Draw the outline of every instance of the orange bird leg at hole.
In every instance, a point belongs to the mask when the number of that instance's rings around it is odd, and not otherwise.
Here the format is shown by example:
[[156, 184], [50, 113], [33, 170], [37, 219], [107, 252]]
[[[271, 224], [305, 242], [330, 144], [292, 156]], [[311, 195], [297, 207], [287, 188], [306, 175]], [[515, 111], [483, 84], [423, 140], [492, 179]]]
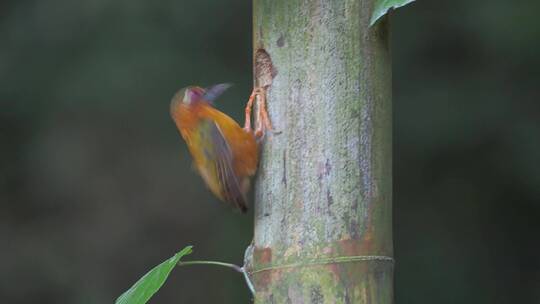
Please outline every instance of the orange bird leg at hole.
[[254, 132], [256, 137], [260, 138], [264, 137], [266, 131], [269, 131], [275, 134], [280, 132], [274, 131], [267, 112], [266, 107], [266, 89], [262, 87], [257, 87], [253, 89], [246, 105], [245, 112], [245, 119], [244, 130], [251, 131], [251, 111], [256, 97], [258, 106], [256, 115], [257, 117], [257, 124], [256, 128]]
[[251, 126], [251, 114], [254, 101], [255, 98], [257, 93], [256, 94], [256, 89], [254, 89], [251, 94], [246, 105], [245, 110], [245, 116], [244, 131], [249, 132], [251, 132], [252, 131]]

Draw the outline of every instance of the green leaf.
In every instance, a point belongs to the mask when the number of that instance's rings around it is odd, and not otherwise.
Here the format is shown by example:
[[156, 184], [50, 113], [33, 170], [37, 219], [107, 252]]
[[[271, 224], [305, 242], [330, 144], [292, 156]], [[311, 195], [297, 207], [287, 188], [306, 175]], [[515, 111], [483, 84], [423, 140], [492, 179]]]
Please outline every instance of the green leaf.
[[390, 9], [396, 9], [400, 7], [404, 6], [414, 1], [415, 0], [375, 0], [375, 3], [372, 15], [370, 22], [370, 26], [374, 25], [378, 19], [385, 15]]
[[155, 267], [147, 273], [140, 279], [128, 290], [121, 295], [115, 302], [115, 304], [144, 304], [159, 290], [166, 280], [172, 270], [183, 256], [190, 254], [192, 251], [192, 246], [188, 246], [183, 249], [172, 257]]

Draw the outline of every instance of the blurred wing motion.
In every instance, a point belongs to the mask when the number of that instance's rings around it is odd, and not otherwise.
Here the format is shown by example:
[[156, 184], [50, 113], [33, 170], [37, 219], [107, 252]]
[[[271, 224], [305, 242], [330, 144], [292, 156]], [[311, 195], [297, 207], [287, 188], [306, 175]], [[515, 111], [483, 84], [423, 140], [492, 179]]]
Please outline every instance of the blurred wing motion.
[[222, 200], [231, 203], [243, 212], [247, 212], [247, 204], [242, 190], [234, 169], [233, 156], [232, 152], [221, 131], [216, 123], [211, 120], [200, 120], [198, 126], [191, 136], [191, 152], [195, 159], [196, 166], [205, 181], [213, 193]]

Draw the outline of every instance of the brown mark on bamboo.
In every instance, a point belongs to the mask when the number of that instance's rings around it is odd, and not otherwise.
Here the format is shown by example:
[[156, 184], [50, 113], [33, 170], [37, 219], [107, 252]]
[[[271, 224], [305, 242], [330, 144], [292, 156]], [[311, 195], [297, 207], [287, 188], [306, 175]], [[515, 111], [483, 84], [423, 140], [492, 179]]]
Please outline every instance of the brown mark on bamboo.
[[373, 247], [372, 238], [367, 238], [362, 240], [352, 239], [345, 239], [338, 241], [337, 245], [338, 245], [337, 249], [339, 254], [343, 256], [348, 256], [367, 255], [378, 254], [371, 251]]
[[[270, 265], [272, 262], [272, 248], [255, 248], [253, 254], [253, 265], [261, 265], [258, 267], [264, 267]], [[271, 286], [273, 271], [264, 271], [260, 272], [255, 275], [255, 286], [262, 286], [265, 290]]]
[[270, 248], [255, 248], [254, 255], [253, 257], [256, 263], [256, 264], [263, 265], [271, 263], [272, 259], [272, 249]]

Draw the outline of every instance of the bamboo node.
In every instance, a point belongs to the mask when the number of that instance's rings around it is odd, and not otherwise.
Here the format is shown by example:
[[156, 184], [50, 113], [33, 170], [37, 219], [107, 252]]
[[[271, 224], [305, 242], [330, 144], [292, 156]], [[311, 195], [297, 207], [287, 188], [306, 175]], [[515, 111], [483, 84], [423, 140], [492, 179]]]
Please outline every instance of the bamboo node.
[[248, 271], [250, 275], [261, 272], [279, 269], [294, 268], [300, 267], [321, 265], [334, 264], [347, 263], [365, 261], [371, 261], [386, 262], [394, 264], [395, 260], [391, 257], [387, 256], [341, 256], [337, 257], [327, 258], [312, 260], [310, 261], [278, 265], [274, 265]]

